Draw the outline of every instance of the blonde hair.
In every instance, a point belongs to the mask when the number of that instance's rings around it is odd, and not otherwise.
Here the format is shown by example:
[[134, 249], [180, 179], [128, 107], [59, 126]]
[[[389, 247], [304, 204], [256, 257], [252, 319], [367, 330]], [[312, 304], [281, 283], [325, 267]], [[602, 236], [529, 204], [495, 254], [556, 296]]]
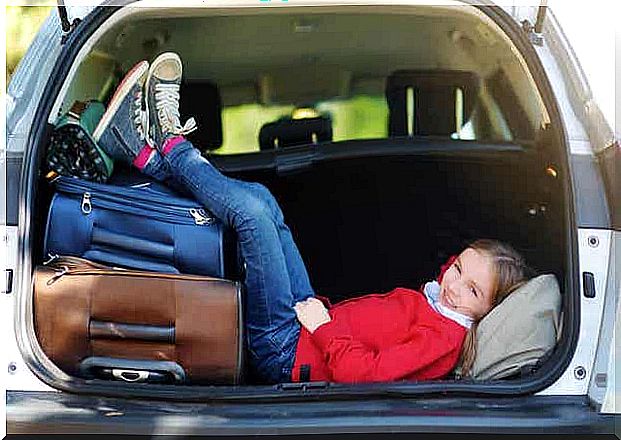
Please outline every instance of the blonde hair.
[[[508, 295], [527, 282], [532, 275], [532, 271], [526, 264], [522, 256], [512, 247], [506, 243], [490, 239], [478, 239], [466, 247], [488, 256], [492, 261], [495, 269], [494, 296], [492, 304], [492, 309], [502, 302]], [[460, 360], [460, 376], [465, 377], [470, 376], [472, 367], [476, 357], [476, 332], [478, 323], [476, 321], [467, 332], [462, 349]]]

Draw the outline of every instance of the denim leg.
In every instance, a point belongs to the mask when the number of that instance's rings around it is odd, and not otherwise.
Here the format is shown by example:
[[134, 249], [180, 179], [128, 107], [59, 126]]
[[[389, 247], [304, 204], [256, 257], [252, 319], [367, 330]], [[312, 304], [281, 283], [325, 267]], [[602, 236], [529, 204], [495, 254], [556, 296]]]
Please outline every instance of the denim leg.
[[295, 302], [283, 251], [272, 211], [264, 201], [236, 181], [223, 175], [205, 159], [189, 142], [185, 141], [174, 148], [165, 158], [176, 181], [181, 184], [202, 204], [227, 225], [235, 230], [246, 266], [246, 282], [247, 294], [245, 315], [247, 332], [252, 364], [262, 378], [270, 382], [281, 382], [283, 370], [291, 367], [300, 330], [293, 306]]
[[284, 221], [284, 216], [278, 203], [270, 191], [264, 185], [254, 182], [247, 182], [229, 178], [245, 187], [266, 204], [269, 209], [276, 227], [285, 259], [293, 296], [295, 302], [302, 301], [310, 297], [314, 296], [314, 290], [311, 285], [307, 270], [300, 253], [289, 228]]
[[167, 164], [162, 156], [156, 153], [147, 164], [142, 168], [141, 172], [159, 181], [164, 181], [168, 177], [170, 172]]

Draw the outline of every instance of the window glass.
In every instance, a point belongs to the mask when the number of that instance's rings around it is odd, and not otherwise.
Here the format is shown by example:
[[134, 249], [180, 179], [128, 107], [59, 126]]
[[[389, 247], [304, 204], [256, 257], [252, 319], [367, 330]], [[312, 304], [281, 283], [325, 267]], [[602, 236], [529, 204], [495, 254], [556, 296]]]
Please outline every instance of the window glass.
[[[367, 96], [361, 95], [345, 100], [333, 100], [317, 103], [314, 108], [319, 114], [328, 116], [332, 119], [333, 141], [341, 141], [345, 140], [383, 138], [387, 137], [388, 109], [384, 96]], [[244, 104], [244, 105], [224, 107], [222, 115], [223, 131], [223, 145], [213, 152], [217, 154], [234, 154], [254, 152], [259, 151], [259, 133], [262, 126], [284, 117], [291, 117], [295, 110], [295, 106], [267, 106], [259, 104]]]
[[322, 102], [316, 107], [319, 112], [323, 114], [327, 114], [332, 118], [333, 137], [333, 141], [338, 141], [358, 139], [366, 139], [383, 138], [387, 137], [388, 117], [388, 107], [384, 96], [358, 96], [348, 100], [339, 100]]
[[292, 106], [266, 106], [259, 104], [246, 104], [242, 105], [225, 107], [222, 112], [223, 136], [223, 143], [221, 147], [214, 151], [214, 153], [221, 154], [234, 154], [254, 152], [259, 151], [259, 132], [261, 128], [265, 124], [290, 115], [295, 108]]
[[[318, 102], [311, 107], [299, 109], [292, 105], [278, 105], [270, 106], [257, 103], [225, 107], [222, 112], [223, 134], [223, 145], [212, 153], [216, 154], [233, 154], [259, 152], [259, 133], [263, 126], [283, 118], [313, 117], [319, 115], [328, 116], [332, 122], [333, 142], [366, 139], [380, 139], [388, 137], [389, 117], [389, 108], [385, 97], [381, 95], [359, 95], [346, 99], [337, 99]], [[439, 111], [438, 115], [453, 115], [455, 125], [454, 132], [447, 136], [455, 140], [485, 140], [509, 141], [513, 138], [511, 129], [507, 124], [503, 111], [490, 95], [485, 101], [479, 101], [469, 116], [465, 114], [464, 91], [460, 88], [455, 88], [454, 109], [447, 111]], [[416, 131], [416, 114], [422, 111], [418, 106], [420, 105], [413, 90], [406, 89], [407, 132], [411, 135]]]

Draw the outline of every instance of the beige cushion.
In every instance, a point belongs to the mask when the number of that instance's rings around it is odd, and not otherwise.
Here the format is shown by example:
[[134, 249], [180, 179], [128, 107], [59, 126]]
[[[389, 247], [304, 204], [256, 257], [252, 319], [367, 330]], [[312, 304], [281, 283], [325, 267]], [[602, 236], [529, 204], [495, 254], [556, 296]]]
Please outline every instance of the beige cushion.
[[477, 341], [476, 346], [477, 353], [472, 372], [473, 378], [480, 380], [499, 379], [516, 373], [524, 366], [533, 364], [554, 346], [557, 340], [561, 299], [559, 287], [555, 276], [549, 274], [536, 277], [506, 297], [504, 301], [493, 309], [479, 323], [476, 336]]

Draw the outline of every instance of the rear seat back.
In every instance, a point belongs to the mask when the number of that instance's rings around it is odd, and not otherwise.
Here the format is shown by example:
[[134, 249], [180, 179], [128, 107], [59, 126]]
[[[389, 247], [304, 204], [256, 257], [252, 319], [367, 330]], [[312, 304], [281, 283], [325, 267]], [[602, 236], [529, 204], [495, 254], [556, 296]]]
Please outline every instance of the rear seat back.
[[389, 136], [409, 136], [424, 135], [449, 136], [456, 131], [458, 122], [456, 109], [458, 88], [462, 91], [463, 103], [463, 112], [462, 123], [466, 122], [469, 118], [476, 102], [479, 88], [479, 77], [474, 72], [443, 70], [401, 70], [392, 73], [387, 79], [386, 86], [386, 97], [389, 107]]
[[326, 116], [319, 116], [319, 117], [299, 119], [283, 118], [273, 122], [263, 125], [259, 134], [259, 142], [261, 150], [267, 150], [277, 148], [284, 148], [298, 145], [315, 144], [322, 142], [328, 142], [332, 140], [332, 122], [330, 118]]
[[222, 101], [217, 85], [208, 81], [183, 81], [180, 88], [180, 93], [182, 97], [180, 101], [180, 111], [183, 119], [190, 117], [194, 117], [199, 128], [186, 137], [198, 148], [202, 151], [217, 149], [223, 144], [222, 117]]

